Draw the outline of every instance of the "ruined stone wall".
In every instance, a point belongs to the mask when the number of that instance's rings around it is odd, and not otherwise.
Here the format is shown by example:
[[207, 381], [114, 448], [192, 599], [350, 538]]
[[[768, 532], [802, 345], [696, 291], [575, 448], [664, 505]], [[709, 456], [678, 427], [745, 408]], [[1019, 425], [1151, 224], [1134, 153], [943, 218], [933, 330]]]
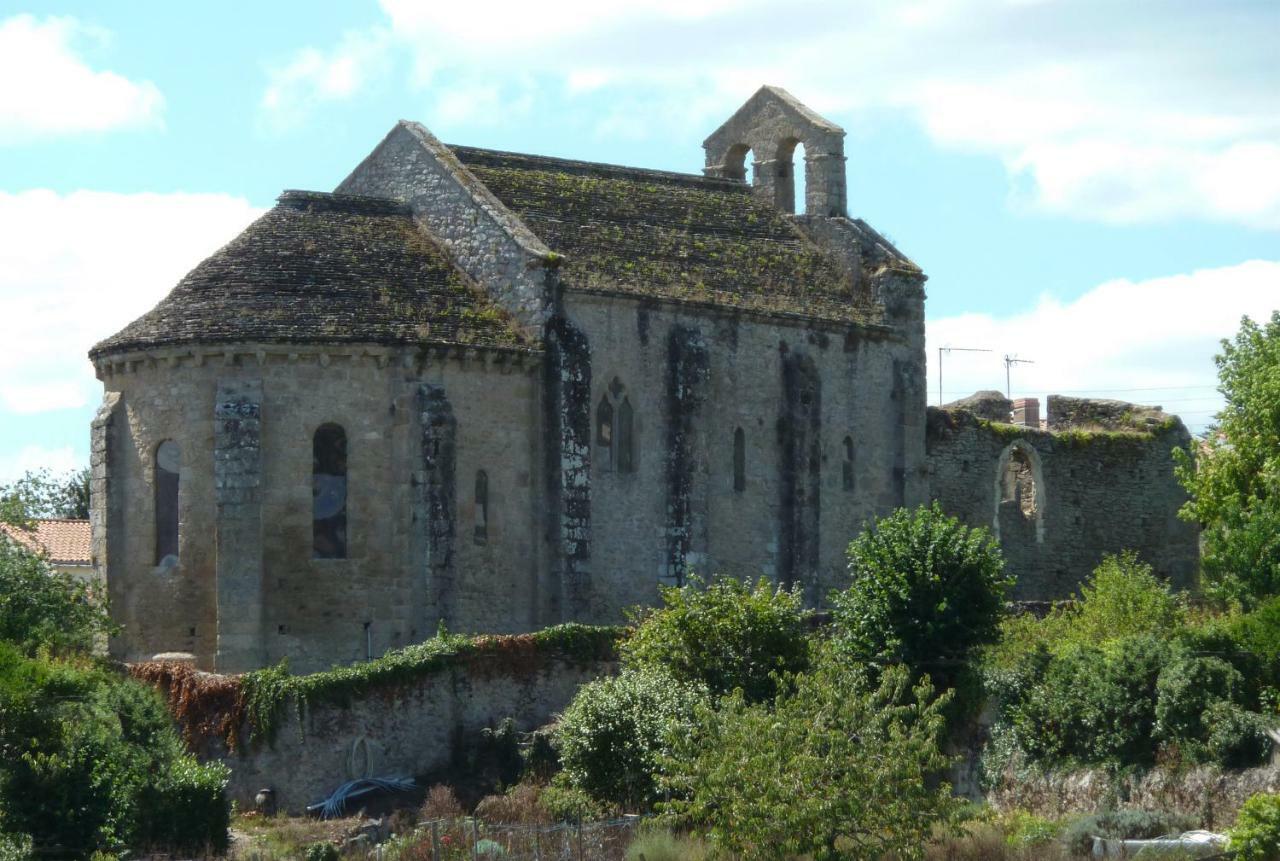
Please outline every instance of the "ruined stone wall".
[[[1047, 600], [1071, 597], [1105, 554], [1132, 549], [1159, 574], [1183, 589], [1193, 584], [1198, 560], [1196, 527], [1178, 519], [1176, 513], [1186, 496], [1173, 475], [1172, 448], [1188, 446], [1190, 438], [1180, 421], [1173, 420], [1149, 432], [1058, 433], [984, 421], [967, 412], [929, 408], [927, 440], [931, 495], [946, 511], [971, 525], [992, 528], [999, 538], [1009, 571], [1018, 578], [1014, 597], [1019, 600]], [[1005, 484], [1011, 462], [1014, 487]]]
[[[106, 572], [113, 613], [125, 629], [112, 645], [113, 655], [135, 661], [163, 651], [192, 652], [201, 667], [213, 668], [215, 654], [234, 645], [218, 668], [235, 671], [288, 657], [293, 671], [308, 671], [364, 658], [433, 635], [440, 620], [456, 631], [516, 632], [546, 624], [541, 577], [546, 563], [539, 528], [538, 365], [530, 356], [472, 354], [465, 358], [380, 348], [345, 348], [326, 351], [251, 345], [231, 351], [214, 347], [106, 361], [98, 368], [110, 398], [118, 397], [112, 434], [100, 429], [109, 468], [95, 483], [95, 511], [119, 511], [112, 521]], [[342, 425], [348, 438], [347, 559], [312, 558], [312, 437], [326, 421]], [[167, 438], [181, 446], [179, 564], [169, 567], [155, 565], [154, 449]], [[457, 430], [450, 482], [437, 482], [434, 520], [429, 497], [422, 401], [424, 386], [446, 396]], [[487, 475], [487, 515], [483, 539], [476, 534], [476, 475], [482, 469]], [[452, 547], [442, 569], [441, 527], [439, 510], [454, 520]], [[256, 452], [242, 446], [245, 427], [227, 428], [247, 418], [256, 423]], [[449, 576], [447, 612], [439, 614], [442, 570]]]
[[458, 741], [511, 719], [518, 731], [529, 731], [547, 723], [570, 702], [581, 685], [615, 671], [614, 663], [558, 659], [540, 660], [535, 666], [496, 662], [451, 667], [400, 686], [355, 697], [348, 705], [320, 704], [306, 708], [299, 721], [296, 702], [284, 702], [281, 724], [271, 740], [250, 741], [234, 753], [216, 741], [200, 752], [202, 760], [219, 759], [232, 769], [228, 795], [244, 809], [250, 809], [258, 789], [271, 787], [282, 810], [299, 815], [307, 805], [322, 800], [342, 783], [360, 777], [422, 776], [448, 766]]
[[[923, 396], [914, 425], [917, 438], [899, 446], [905, 413], [913, 412], [915, 400], [894, 404], [893, 368], [917, 366], [923, 359], [914, 345], [882, 329], [863, 329], [730, 313], [711, 308], [566, 291], [565, 312], [590, 341], [592, 438], [589, 519], [594, 622], [613, 621], [630, 605], [656, 603], [658, 585], [678, 582], [683, 564], [705, 574], [720, 573], [746, 578], [795, 579], [813, 604], [845, 580], [844, 548], [868, 518], [884, 514], [903, 502], [923, 502]], [[636, 462], [631, 472], [611, 468], [595, 434], [596, 409], [607, 394], [617, 402], [625, 395], [633, 409]], [[734, 435], [743, 429], [745, 489], [734, 490]], [[787, 512], [788, 476], [803, 478], [804, 510]], [[845, 436], [854, 450], [850, 485], [845, 486]], [[905, 458], [906, 483], [894, 470], [899, 458]], [[809, 403], [804, 404], [804, 381], [812, 383]], [[802, 375], [786, 371], [801, 365], [811, 370]], [[803, 561], [798, 566], [783, 560], [787, 553]]]

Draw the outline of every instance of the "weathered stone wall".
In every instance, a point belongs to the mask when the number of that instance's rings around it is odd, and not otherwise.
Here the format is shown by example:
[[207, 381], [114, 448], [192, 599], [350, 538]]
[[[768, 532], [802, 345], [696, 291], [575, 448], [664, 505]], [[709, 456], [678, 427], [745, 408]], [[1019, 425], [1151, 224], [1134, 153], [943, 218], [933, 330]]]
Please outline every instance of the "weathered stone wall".
[[[1197, 556], [1197, 528], [1176, 518], [1185, 495], [1173, 473], [1172, 449], [1189, 445], [1190, 437], [1180, 421], [1172, 420], [1149, 432], [1057, 433], [981, 420], [968, 412], [929, 408], [927, 437], [931, 495], [947, 512], [972, 525], [991, 527], [999, 539], [1010, 572], [1017, 577], [1016, 600], [1045, 600], [1071, 597], [1104, 555], [1132, 549], [1160, 575], [1182, 589], [1195, 583]], [[1014, 487], [1006, 484], [1012, 464]]]
[[558, 658], [540, 660], [533, 668], [496, 659], [448, 668], [400, 686], [357, 697], [347, 705], [318, 704], [305, 709], [299, 721], [295, 702], [285, 701], [281, 723], [270, 744], [263, 739], [247, 743], [234, 753], [215, 740], [201, 754], [203, 759], [219, 759], [232, 768], [229, 796], [244, 809], [251, 809], [256, 791], [271, 787], [282, 810], [300, 814], [306, 805], [320, 801], [347, 780], [363, 777], [420, 776], [448, 766], [458, 741], [510, 718], [519, 732], [545, 725], [571, 701], [580, 685], [615, 671], [614, 663], [577, 661]]
[[[565, 291], [565, 314], [590, 337], [589, 415], [611, 389], [625, 394], [634, 410], [635, 471], [608, 469], [593, 432], [590, 483], [591, 570], [596, 622], [616, 621], [627, 606], [656, 603], [658, 584], [673, 582], [672, 560], [679, 559], [698, 572], [777, 580], [791, 570], [811, 602], [821, 602], [828, 590], [845, 582], [845, 546], [868, 518], [885, 514], [904, 500], [914, 505], [925, 501], [923, 395], [913, 391], [894, 403], [894, 367], [920, 367], [924, 356], [916, 344], [881, 328], [862, 328], [721, 311], [692, 305]], [[797, 409], [804, 420], [803, 455], [804, 511], [787, 513], [787, 451], [796, 452], [792, 414]], [[805, 405], [799, 387], [789, 395], [787, 367], [804, 363], [822, 392]], [[734, 490], [734, 435], [737, 428], [744, 430], [745, 489]], [[855, 451], [851, 486], [844, 483], [846, 436]], [[808, 548], [800, 566], [784, 561], [801, 548]], [[894, 474], [900, 458], [904, 475]]]
[[[546, 567], [539, 527], [538, 366], [527, 354], [428, 354], [389, 348], [311, 349], [248, 345], [231, 350], [214, 347], [104, 360], [98, 372], [128, 421], [109, 446], [108, 473], [95, 484], [95, 512], [118, 511], [120, 528], [112, 528], [106, 568], [113, 612], [126, 629], [112, 644], [113, 655], [133, 661], [169, 650], [194, 653], [201, 667], [235, 669], [288, 657], [295, 672], [361, 659], [432, 635], [438, 619], [456, 631], [517, 632], [548, 623], [541, 578]], [[441, 525], [431, 519], [420, 390], [425, 384], [446, 393], [457, 427], [452, 514], [456, 524], [448, 607], [437, 614]], [[315, 559], [312, 550], [312, 438], [317, 427], [331, 421], [344, 427], [348, 444], [347, 559]], [[180, 562], [170, 567], [155, 565], [154, 459], [157, 445], [168, 438], [181, 446], [179, 509]], [[487, 473], [488, 505], [484, 540], [476, 538], [476, 474]], [[246, 444], [243, 405], [255, 404], [257, 447]], [[97, 434], [106, 447], [113, 436], [105, 423]], [[216, 663], [214, 656], [233, 646], [237, 652]], [[256, 508], [235, 519], [227, 508]]]

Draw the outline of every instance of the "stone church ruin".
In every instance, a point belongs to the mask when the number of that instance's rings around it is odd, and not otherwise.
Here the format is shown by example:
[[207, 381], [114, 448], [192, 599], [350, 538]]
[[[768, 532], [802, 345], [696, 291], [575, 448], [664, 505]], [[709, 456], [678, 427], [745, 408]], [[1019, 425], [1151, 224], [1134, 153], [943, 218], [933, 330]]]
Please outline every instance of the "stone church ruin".
[[[1049, 398], [1045, 428], [1034, 411], [988, 397], [945, 408], [925, 408], [924, 272], [862, 220], [848, 215], [843, 131], [778, 88], [764, 87], [708, 138], [702, 176], [445, 145], [420, 124], [401, 121], [332, 193], [290, 191], [238, 237], [190, 272], [155, 308], [90, 351], [106, 394], [92, 426], [93, 556], [123, 630], [110, 648], [126, 661], [174, 651], [194, 654], [198, 667], [233, 673], [288, 659], [295, 673], [377, 656], [438, 631], [523, 632], [567, 620], [609, 623], [695, 570], [798, 585], [813, 605], [845, 582], [845, 545], [868, 519], [929, 501], [998, 535], [1023, 600], [1067, 597], [1104, 554], [1131, 547], [1177, 585], [1193, 580], [1197, 533], [1174, 516], [1181, 499], [1169, 452], [1190, 440], [1178, 419], [1137, 407]], [[795, 212], [794, 154], [804, 146], [803, 212]]]

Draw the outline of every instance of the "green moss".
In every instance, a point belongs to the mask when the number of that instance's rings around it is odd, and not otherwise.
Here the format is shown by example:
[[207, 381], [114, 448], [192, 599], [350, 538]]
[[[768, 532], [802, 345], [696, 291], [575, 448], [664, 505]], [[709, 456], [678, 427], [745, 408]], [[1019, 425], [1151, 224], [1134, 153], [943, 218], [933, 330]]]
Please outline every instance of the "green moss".
[[531, 671], [556, 658], [586, 663], [613, 660], [626, 628], [567, 623], [524, 635], [471, 637], [443, 634], [432, 639], [384, 654], [376, 659], [306, 675], [292, 676], [284, 663], [240, 676], [242, 717], [248, 722], [250, 739], [271, 739], [283, 720], [285, 703], [292, 699], [300, 717], [305, 708], [321, 704], [347, 707], [354, 701], [403, 686], [443, 670], [463, 666], [510, 672]]

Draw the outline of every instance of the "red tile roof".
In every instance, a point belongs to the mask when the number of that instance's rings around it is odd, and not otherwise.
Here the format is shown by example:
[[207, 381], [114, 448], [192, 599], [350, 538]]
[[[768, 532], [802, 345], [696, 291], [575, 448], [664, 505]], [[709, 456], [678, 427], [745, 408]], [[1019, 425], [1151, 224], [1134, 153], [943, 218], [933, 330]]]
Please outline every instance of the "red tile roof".
[[0, 522], [0, 530], [24, 547], [34, 551], [43, 551], [48, 554], [49, 561], [55, 565], [74, 566], [91, 566], [91, 533], [89, 520], [67, 519], [38, 519], [33, 521], [33, 529], [27, 529]]

